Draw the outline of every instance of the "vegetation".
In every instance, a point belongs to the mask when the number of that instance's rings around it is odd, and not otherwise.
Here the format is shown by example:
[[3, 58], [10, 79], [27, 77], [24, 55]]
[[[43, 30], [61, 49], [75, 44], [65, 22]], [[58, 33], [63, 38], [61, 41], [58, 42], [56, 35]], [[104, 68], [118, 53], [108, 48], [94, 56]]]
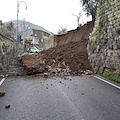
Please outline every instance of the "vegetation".
[[115, 72], [108, 72], [100, 75], [110, 80], [120, 83], [120, 76], [119, 75], [114, 73]]
[[83, 8], [87, 15], [88, 16], [90, 16], [91, 15], [93, 20], [95, 20], [96, 14], [97, 9], [99, 0], [80, 0], [80, 1], [82, 4]]
[[16, 30], [13, 23], [11, 21], [10, 23], [6, 25], [2, 24], [0, 28], [1, 33], [7, 37], [9, 37], [15, 39], [16, 35]]
[[33, 77], [31, 76], [27, 76], [27, 79], [31, 79]]
[[117, 30], [117, 35], [120, 35], [120, 28], [118, 29]]
[[59, 29], [57, 33], [60, 35], [62, 34], [66, 34], [67, 32], [67, 27], [62, 27], [61, 25], [61, 29]]
[[116, 72], [103, 72], [103, 69], [97, 67], [93, 67], [92, 70], [93, 72], [101, 76], [103, 76], [103, 77], [116, 82], [119, 83], [120, 83], [120, 76], [119, 72], [115, 71]]

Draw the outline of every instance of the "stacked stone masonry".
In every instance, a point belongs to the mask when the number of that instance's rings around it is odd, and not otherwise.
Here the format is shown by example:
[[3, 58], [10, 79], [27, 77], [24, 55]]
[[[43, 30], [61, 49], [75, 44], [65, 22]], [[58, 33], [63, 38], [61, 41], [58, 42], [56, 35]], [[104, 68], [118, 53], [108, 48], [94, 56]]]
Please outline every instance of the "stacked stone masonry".
[[92, 65], [93, 69], [96, 69], [96, 71], [102, 70], [100, 71], [105, 72], [115, 72], [119, 74], [120, 76], [120, 0], [100, 0], [97, 11], [97, 14], [95, 23], [93, 31], [90, 36], [88, 46], [88, 51], [89, 59]]
[[6, 68], [10, 65], [11, 65], [14, 60], [15, 56], [16, 46], [16, 41], [1, 34], [0, 35], [0, 71], [4, 70]]

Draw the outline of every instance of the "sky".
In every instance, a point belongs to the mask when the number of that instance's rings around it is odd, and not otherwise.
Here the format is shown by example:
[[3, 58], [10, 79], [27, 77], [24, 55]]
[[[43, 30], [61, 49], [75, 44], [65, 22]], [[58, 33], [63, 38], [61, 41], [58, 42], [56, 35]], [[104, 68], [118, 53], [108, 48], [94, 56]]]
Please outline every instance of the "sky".
[[[80, 23], [87, 23], [85, 22], [90, 21], [93, 19], [90, 17], [86, 17], [86, 16], [80, 3], [80, 0], [20, 0], [22, 1], [18, 1], [19, 3], [19, 11], [18, 18], [19, 20], [23, 20], [25, 17], [25, 20], [37, 25], [44, 27], [46, 29], [51, 32], [55, 33], [63, 27], [65, 28], [66, 27], [68, 31], [77, 28], [77, 17], [80, 12], [83, 14], [80, 19]], [[17, 19], [17, 0], [1, 0], [0, 5], [0, 21], [1, 19], [3, 23], [11, 20], [15, 20]], [[25, 7], [27, 3], [27, 9], [26, 11]], [[76, 16], [73, 15], [78, 15]], [[25, 2], [22, 2], [23, 1]]]

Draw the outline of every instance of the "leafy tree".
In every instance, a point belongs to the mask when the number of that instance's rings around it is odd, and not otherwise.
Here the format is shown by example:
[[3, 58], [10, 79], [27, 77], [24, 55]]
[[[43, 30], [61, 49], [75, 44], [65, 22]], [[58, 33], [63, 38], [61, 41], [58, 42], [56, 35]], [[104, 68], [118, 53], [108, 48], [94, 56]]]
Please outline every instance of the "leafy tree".
[[59, 29], [57, 33], [60, 35], [61, 34], [66, 34], [67, 32], [67, 27], [62, 27], [62, 25], [60, 31]]
[[80, 0], [80, 1], [82, 4], [83, 8], [87, 15], [88, 16], [90, 16], [91, 15], [93, 20], [95, 20], [96, 14], [96, 12], [98, 5], [99, 0]]

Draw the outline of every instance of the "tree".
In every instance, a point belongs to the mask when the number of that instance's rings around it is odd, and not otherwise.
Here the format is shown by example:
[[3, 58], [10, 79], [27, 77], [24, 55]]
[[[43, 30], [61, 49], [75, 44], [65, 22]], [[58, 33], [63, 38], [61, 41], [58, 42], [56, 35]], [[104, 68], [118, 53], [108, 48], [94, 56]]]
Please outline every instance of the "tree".
[[91, 15], [93, 20], [95, 20], [96, 14], [97, 9], [99, 0], [80, 0], [80, 1], [82, 4], [82, 6], [88, 17], [89, 16]]
[[62, 25], [60, 31], [59, 29], [57, 33], [60, 35], [62, 34], [66, 34], [67, 32], [67, 27], [62, 27]]
[[8, 30], [10, 36], [14, 38], [16, 34], [16, 32], [14, 31], [16, 31], [13, 23], [11, 21], [8, 25], [7, 23], [7, 26], [6, 26]]
[[77, 22], [79, 28], [80, 24], [79, 21], [81, 16], [83, 15], [81, 14], [83, 13], [79, 12], [79, 15], [76, 15], [72, 13], [72, 15], [77, 17]]

